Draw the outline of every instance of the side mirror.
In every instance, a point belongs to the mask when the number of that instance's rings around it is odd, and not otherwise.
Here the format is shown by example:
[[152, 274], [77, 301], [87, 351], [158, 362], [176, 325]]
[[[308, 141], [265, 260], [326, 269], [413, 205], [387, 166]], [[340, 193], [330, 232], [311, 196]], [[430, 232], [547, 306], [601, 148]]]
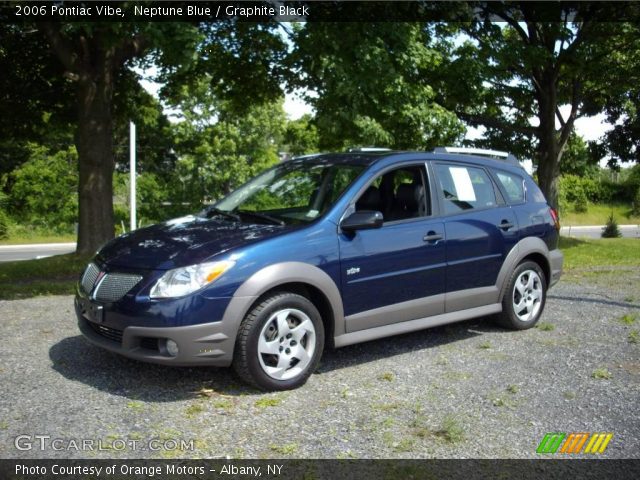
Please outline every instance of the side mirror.
[[352, 232], [358, 230], [380, 228], [383, 224], [383, 216], [381, 212], [375, 211], [364, 210], [362, 211], [356, 211], [341, 222], [340, 227], [345, 231]]

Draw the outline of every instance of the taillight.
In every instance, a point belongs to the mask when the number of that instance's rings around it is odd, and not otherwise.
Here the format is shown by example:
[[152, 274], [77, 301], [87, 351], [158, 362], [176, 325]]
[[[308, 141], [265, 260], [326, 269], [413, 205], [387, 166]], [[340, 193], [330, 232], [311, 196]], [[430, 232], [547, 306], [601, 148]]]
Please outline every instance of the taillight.
[[560, 227], [559, 216], [557, 212], [554, 208], [550, 207], [549, 209], [557, 231], [560, 231]]

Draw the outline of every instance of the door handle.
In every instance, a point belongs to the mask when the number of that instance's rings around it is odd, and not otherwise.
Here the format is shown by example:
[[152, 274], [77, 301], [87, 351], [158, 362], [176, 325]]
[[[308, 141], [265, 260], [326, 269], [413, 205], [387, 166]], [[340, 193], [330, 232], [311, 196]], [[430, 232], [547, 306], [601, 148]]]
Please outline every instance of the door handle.
[[508, 221], [509, 220], [502, 220], [500, 224], [498, 227], [503, 230], [506, 231], [513, 227], [514, 225], [513, 223]]
[[437, 232], [431, 231], [430, 231], [423, 237], [423, 241], [431, 243], [432, 242], [437, 242], [437, 241], [442, 239], [444, 235], [435, 233]]

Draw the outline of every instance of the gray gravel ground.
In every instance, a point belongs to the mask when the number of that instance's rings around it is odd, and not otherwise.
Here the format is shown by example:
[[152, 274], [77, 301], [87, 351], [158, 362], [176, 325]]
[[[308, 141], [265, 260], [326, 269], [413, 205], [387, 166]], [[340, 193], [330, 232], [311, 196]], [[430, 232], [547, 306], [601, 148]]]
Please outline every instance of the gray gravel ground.
[[[504, 331], [481, 319], [325, 352], [319, 371], [299, 390], [267, 395], [242, 386], [229, 369], [175, 369], [140, 363], [116, 356], [88, 344], [77, 332], [70, 296], [0, 302], [0, 458], [205, 458], [226, 456], [237, 458], [536, 458], [535, 449], [546, 432], [614, 432], [614, 437], [603, 458], [640, 458], [640, 343], [640, 286], [640, 271], [606, 270], [568, 276], [551, 291], [542, 321], [548, 327], [519, 332]], [[48, 438], [43, 451], [37, 438], [31, 450], [16, 450], [14, 437], [24, 434], [63, 439], [52, 445]], [[77, 451], [83, 440], [93, 441], [94, 450]], [[627, 314], [638, 317], [631, 325], [620, 320]], [[173, 440], [183, 440], [185, 449], [174, 448]], [[155, 449], [166, 443], [166, 449], [149, 450], [149, 440]]]

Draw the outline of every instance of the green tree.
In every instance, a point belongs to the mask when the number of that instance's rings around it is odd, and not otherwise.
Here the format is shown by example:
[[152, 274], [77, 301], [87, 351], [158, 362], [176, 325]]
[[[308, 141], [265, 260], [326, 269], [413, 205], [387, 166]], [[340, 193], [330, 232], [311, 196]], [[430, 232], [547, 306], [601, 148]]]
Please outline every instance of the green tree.
[[586, 177], [596, 177], [599, 171], [598, 157], [594, 156], [587, 143], [577, 133], [572, 132], [567, 142], [566, 147], [561, 159], [559, 168], [561, 174], [571, 174]]
[[74, 142], [70, 131], [74, 119], [74, 109], [68, 99], [73, 96], [73, 83], [64, 77], [64, 69], [55, 59], [51, 58], [46, 40], [35, 29], [0, 21], [0, 103], [0, 175], [8, 173], [26, 161], [32, 153], [32, 143], [43, 143], [65, 149]]
[[450, 46], [439, 37], [432, 26], [415, 23], [397, 24], [389, 22], [371, 23], [338, 23], [312, 22], [295, 32], [295, 49], [291, 58], [292, 70], [295, 75], [291, 86], [304, 88], [312, 92], [306, 99], [316, 110], [315, 121], [320, 138], [319, 145], [321, 149], [338, 149], [355, 146], [377, 146], [404, 149], [427, 149], [439, 145], [449, 144], [461, 139], [465, 129], [453, 113], [435, 102], [436, 93], [431, 81], [438, 76], [437, 71], [443, 63]]
[[604, 109], [608, 122], [614, 126], [600, 139], [598, 152], [603, 156], [608, 155], [611, 159], [610, 164], [615, 164], [620, 161], [634, 161], [640, 164], [640, 95], [640, 24], [637, 20], [639, 15], [635, 13], [636, 22], [626, 22], [619, 25], [620, 32], [614, 40], [616, 46], [603, 56], [601, 67], [601, 88], [600, 97], [605, 105]]
[[[286, 122], [282, 99], [274, 102], [252, 106], [243, 114], [234, 113], [230, 115], [227, 108], [232, 108], [225, 102], [216, 102], [212, 99], [207, 108], [195, 109], [185, 113], [186, 119], [177, 125], [176, 149], [179, 159], [176, 165], [176, 176], [181, 185], [175, 190], [172, 201], [176, 203], [187, 202], [197, 208], [220, 197], [247, 180], [252, 176], [278, 161], [278, 147], [281, 143], [285, 128]], [[203, 111], [207, 112], [207, 119], [203, 118]], [[213, 118], [208, 116], [213, 112], [217, 112]]]
[[[488, 2], [482, 5], [480, 19], [468, 25], [466, 32], [472, 39], [459, 47], [447, 72], [450, 78], [457, 76], [466, 80], [447, 92], [448, 105], [455, 108], [460, 117], [472, 125], [483, 125], [487, 130], [485, 142], [534, 158], [537, 164], [538, 181], [550, 203], [557, 207], [558, 197], [557, 181], [562, 158], [577, 118], [602, 111], [607, 90], [615, 87], [610, 84], [603, 84], [603, 59], [626, 47], [626, 43], [621, 43], [626, 29], [621, 21], [627, 15], [636, 15], [637, 6], [631, 4], [611, 6], [605, 4], [587, 3], [578, 4], [529, 2], [513, 3]], [[621, 87], [620, 68], [614, 68], [609, 74], [618, 77], [617, 87]], [[567, 104], [569, 113], [562, 115], [560, 108]]]
[[[144, 56], [152, 50], [168, 53], [162, 59], [174, 59], [176, 50], [193, 51], [199, 36], [195, 28], [186, 25], [178, 28], [172, 23], [64, 23], [48, 21], [37, 24], [37, 28], [43, 33], [56, 57], [64, 69], [64, 76], [74, 82], [76, 115], [75, 143], [79, 158], [79, 182], [78, 189], [79, 211], [79, 223], [77, 249], [78, 253], [89, 253], [114, 236], [113, 194], [114, 148], [114, 116], [113, 112], [114, 94], [121, 85], [120, 81], [131, 61]], [[185, 61], [184, 53], [180, 58]]]
[[313, 117], [307, 114], [295, 120], [290, 120], [287, 122], [283, 140], [284, 148], [287, 153], [294, 156], [318, 152], [318, 143], [319, 141], [317, 128], [313, 123]]
[[[78, 253], [90, 253], [114, 235], [113, 195], [113, 177], [116, 151], [114, 147], [115, 119], [114, 101], [120, 92], [125, 99], [131, 85], [129, 71], [134, 61], [144, 61], [143, 65], [155, 64], [160, 70], [159, 79], [167, 83], [162, 93], [167, 97], [172, 97], [181, 84], [187, 84], [204, 73], [210, 73], [211, 89], [239, 110], [251, 102], [261, 102], [280, 93], [281, 78], [277, 71], [278, 59], [287, 51], [274, 23], [259, 24], [233, 21], [198, 24], [159, 22], [92, 23], [47, 21], [31, 25], [22, 23], [17, 29], [19, 33], [40, 32], [50, 48], [42, 52], [52, 52], [61, 72], [58, 78], [70, 81], [73, 94], [59, 100], [73, 98], [75, 131], [74, 140], [79, 157], [79, 212]], [[16, 58], [16, 64], [8, 76], [21, 65], [31, 62], [31, 57]], [[124, 7], [129, 8], [132, 4], [124, 2]]]

